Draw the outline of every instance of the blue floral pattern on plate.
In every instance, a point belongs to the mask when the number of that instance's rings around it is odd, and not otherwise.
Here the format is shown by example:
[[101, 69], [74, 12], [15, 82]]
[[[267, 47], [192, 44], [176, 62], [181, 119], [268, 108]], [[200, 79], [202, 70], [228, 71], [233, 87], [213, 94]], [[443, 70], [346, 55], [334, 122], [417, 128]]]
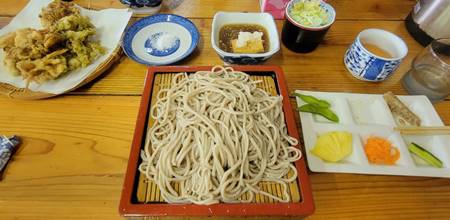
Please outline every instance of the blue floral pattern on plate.
[[391, 60], [381, 59], [370, 54], [364, 49], [360, 41], [357, 38], [352, 44], [345, 54], [344, 59], [344, 63], [347, 68], [356, 78], [368, 81], [382, 81], [388, 78], [398, 67], [403, 59]]
[[240, 64], [249, 65], [258, 64], [263, 62], [270, 57], [255, 57], [243, 56], [239, 57], [225, 56], [220, 56], [223, 61], [230, 64]]

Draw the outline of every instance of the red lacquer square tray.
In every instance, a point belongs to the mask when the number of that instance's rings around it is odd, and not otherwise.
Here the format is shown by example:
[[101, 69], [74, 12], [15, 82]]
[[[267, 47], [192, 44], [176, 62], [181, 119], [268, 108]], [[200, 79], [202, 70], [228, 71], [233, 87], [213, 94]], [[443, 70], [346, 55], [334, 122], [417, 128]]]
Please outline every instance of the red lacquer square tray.
[[[153, 122], [148, 113], [159, 89], [170, 87], [170, 80], [174, 73], [185, 72], [192, 73], [201, 70], [209, 70], [213, 67], [203, 66], [199, 67], [177, 66], [167, 66], [163, 67], [149, 67], [146, 78], [139, 111], [122, 193], [119, 210], [120, 214], [127, 217], [146, 216], [305, 216], [313, 213], [314, 207], [311, 189], [304, 157], [294, 163], [298, 173], [297, 181], [288, 185], [288, 189], [292, 202], [280, 203], [263, 195], [257, 194], [252, 203], [222, 203], [211, 205], [179, 204], [168, 204], [161, 198], [158, 187], [153, 182], [149, 182], [138, 170], [138, 166], [141, 162], [140, 153], [144, 146], [147, 129]], [[253, 79], [262, 81], [260, 87], [270, 93], [283, 96], [283, 107], [289, 135], [299, 139], [293, 110], [289, 102], [288, 93], [283, 72], [279, 66], [232, 66], [236, 70], [243, 71], [250, 75]], [[258, 186], [264, 191], [276, 195], [281, 193], [281, 187], [275, 183], [265, 182]]]

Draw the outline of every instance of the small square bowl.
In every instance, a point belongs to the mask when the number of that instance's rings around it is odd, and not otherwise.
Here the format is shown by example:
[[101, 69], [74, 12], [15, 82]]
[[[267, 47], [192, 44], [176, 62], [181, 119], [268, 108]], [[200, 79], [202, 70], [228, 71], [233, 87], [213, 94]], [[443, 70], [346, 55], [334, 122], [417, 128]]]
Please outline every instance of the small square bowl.
[[[252, 13], [230, 12], [217, 12], [214, 17], [212, 24], [211, 42], [212, 46], [216, 52], [224, 62], [231, 64], [244, 64], [244, 65], [261, 63], [270, 58], [274, 54], [279, 51], [280, 45], [278, 33], [276, 25], [274, 20], [272, 16], [268, 13]], [[263, 26], [266, 29], [270, 43], [269, 51], [264, 53], [250, 54], [232, 53], [226, 52], [219, 48], [219, 32], [222, 27], [227, 24], [255, 24]]]

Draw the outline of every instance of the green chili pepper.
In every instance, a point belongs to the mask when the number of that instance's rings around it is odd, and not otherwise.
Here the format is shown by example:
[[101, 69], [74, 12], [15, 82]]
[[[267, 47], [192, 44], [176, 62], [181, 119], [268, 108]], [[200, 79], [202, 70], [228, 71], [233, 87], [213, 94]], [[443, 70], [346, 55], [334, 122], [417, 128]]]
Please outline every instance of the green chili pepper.
[[300, 94], [296, 93], [293, 94], [298, 97], [304, 101], [305, 102], [309, 104], [313, 104], [323, 108], [329, 108], [331, 106], [330, 103], [325, 100], [322, 100], [317, 98], [313, 96]]
[[307, 112], [315, 114], [318, 114], [324, 117], [329, 120], [334, 122], [339, 123], [339, 118], [333, 111], [328, 108], [321, 107], [315, 104], [306, 104], [302, 106], [297, 109], [302, 112]]

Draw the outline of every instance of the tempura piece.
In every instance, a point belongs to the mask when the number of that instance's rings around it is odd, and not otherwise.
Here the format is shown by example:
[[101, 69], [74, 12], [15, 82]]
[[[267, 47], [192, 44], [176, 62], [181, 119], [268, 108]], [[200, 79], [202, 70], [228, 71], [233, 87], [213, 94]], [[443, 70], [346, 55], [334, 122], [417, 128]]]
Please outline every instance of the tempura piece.
[[24, 28], [8, 34], [1, 38], [0, 39], [0, 48], [4, 49], [5, 53], [5, 57], [4, 62], [5, 66], [15, 75], [20, 74], [20, 70], [16, 67], [18, 62], [24, 60], [33, 60], [38, 59], [43, 57], [49, 53], [50, 49], [62, 41], [62, 37], [56, 33], [51, 33], [45, 30], [37, 30], [29, 28]]
[[[49, 46], [53, 46], [56, 43], [62, 39], [56, 35], [58, 34], [49, 33], [46, 31], [27, 28], [25, 29], [21, 29], [16, 31], [14, 47], [18, 50], [17, 57], [22, 60], [27, 59], [37, 59], [42, 57], [46, 55], [49, 51]], [[54, 38], [59, 39], [51, 43], [47, 42], [50, 38]]]
[[42, 25], [46, 28], [48, 28], [54, 24], [56, 22], [62, 18], [72, 15], [76, 14], [80, 14], [80, 10], [76, 7], [74, 3], [61, 1], [62, 0], [54, 0], [54, 1], [47, 6], [48, 7], [43, 8], [39, 16], [41, 20]]
[[54, 47], [56, 47], [61, 43], [64, 41], [63, 36], [57, 33], [53, 33], [51, 32], [47, 34], [46, 34], [44, 38], [44, 46], [45, 48], [50, 50]]
[[61, 55], [68, 51], [68, 49], [63, 49], [56, 51], [47, 55], [41, 59], [37, 59], [32, 61], [30, 60], [21, 61], [17, 63], [17, 68], [20, 70], [27, 82], [32, 81], [40, 82], [41, 83], [46, 81], [55, 79], [57, 78], [68, 70], [67, 62], [66, 58]]
[[5, 51], [4, 65], [15, 75], [20, 75], [28, 84], [33, 81], [39, 83], [56, 79], [69, 71], [88, 66], [105, 52], [105, 48], [102, 47], [99, 42], [95, 42], [90, 39], [96, 32], [95, 26], [91, 22], [89, 18], [80, 15], [79, 10], [73, 3], [68, 3], [55, 0], [42, 10], [40, 15], [43, 25], [47, 28], [40, 30], [29, 28], [20, 29], [0, 37], [0, 48]]
[[63, 34], [67, 41], [66, 45], [71, 51], [72, 55], [69, 59], [69, 66], [71, 70], [77, 69], [81, 67], [86, 67], [106, 51], [98, 42], [90, 42], [89, 39], [90, 37], [95, 35], [96, 31], [93, 24], [91, 23], [89, 18], [84, 16], [78, 15], [72, 15], [61, 19], [53, 26], [53, 31]]
[[10, 54], [15, 51], [11, 50], [5, 51], [6, 53], [6, 55], [3, 61], [4, 63], [4, 64], [11, 73], [16, 76], [19, 75], [20, 75], [20, 71], [16, 68], [16, 65], [19, 60], [13, 55]]
[[51, 28], [52, 31], [55, 32], [77, 31], [83, 31], [87, 29], [95, 29], [94, 25], [93, 25], [88, 17], [77, 14], [78, 15], [71, 15], [63, 18], [57, 21]]
[[0, 48], [4, 49], [5, 48], [9, 48], [15, 46], [15, 41], [16, 33], [14, 32], [12, 32], [0, 37]]
[[81, 44], [78, 42], [73, 42], [75, 43], [71, 45], [73, 50], [72, 50], [75, 54], [76, 55], [69, 59], [69, 66], [71, 70], [80, 68], [81, 67], [86, 67], [103, 54], [105, 53], [105, 49], [97, 42], [89, 42], [85, 44]]

